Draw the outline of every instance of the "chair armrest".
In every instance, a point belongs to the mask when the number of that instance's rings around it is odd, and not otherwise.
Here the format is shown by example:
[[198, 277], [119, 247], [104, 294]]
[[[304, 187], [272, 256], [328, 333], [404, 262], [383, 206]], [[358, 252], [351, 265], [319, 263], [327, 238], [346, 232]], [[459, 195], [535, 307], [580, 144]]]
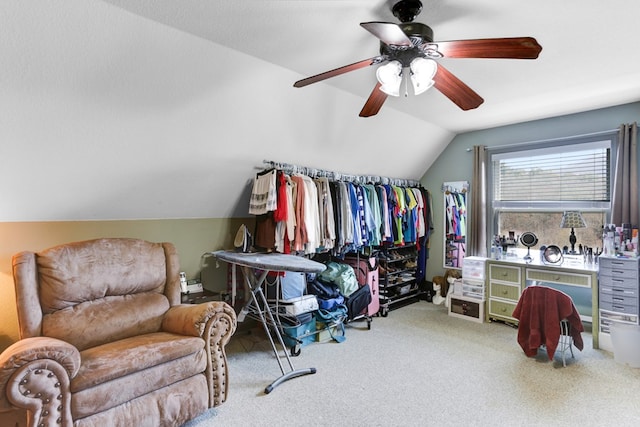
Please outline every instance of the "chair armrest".
[[58, 425], [71, 426], [72, 422], [70, 408], [70, 379], [76, 375], [80, 367], [81, 359], [79, 351], [70, 344], [54, 338], [40, 337], [33, 337], [21, 340], [8, 347], [0, 356], [0, 409], [16, 407], [29, 410], [36, 425], [54, 425], [59, 418]]
[[218, 406], [226, 400], [228, 389], [228, 384], [227, 380], [228, 372], [225, 347], [237, 327], [237, 320], [235, 312], [231, 306], [224, 302], [215, 301], [199, 304], [189, 305], [185, 304], [172, 307], [166, 314], [162, 324], [162, 329], [167, 332], [171, 332], [186, 335], [199, 336], [205, 339], [208, 361], [205, 374], [209, 385], [209, 407]]
[[205, 329], [209, 321], [217, 316], [229, 317], [229, 322], [233, 324], [233, 330], [231, 334], [235, 331], [236, 323], [236, 318], [235, 313], [228, 304], [218, 301], [214, 301], [200, 304], [182, 304], [171, 307], [165, 315], [162, 322], [162, 330], [166, 332], [176, 333], [176, 334], [206, 338], [207, 334]]

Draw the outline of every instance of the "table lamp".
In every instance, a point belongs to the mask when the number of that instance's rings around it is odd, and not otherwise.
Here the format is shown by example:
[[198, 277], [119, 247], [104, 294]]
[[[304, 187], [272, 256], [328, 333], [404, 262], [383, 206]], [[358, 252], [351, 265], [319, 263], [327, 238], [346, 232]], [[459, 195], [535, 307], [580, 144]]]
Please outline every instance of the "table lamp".
[[576, 238], [574, 228], [585, 228], [586, 224], [580, 212], [578, 211], [564, 211], [563, 214], [560, 226], [560, 228], [571, 228], [570, 239], [571, 249], [570, 254], [578, 254], [575, 250]]

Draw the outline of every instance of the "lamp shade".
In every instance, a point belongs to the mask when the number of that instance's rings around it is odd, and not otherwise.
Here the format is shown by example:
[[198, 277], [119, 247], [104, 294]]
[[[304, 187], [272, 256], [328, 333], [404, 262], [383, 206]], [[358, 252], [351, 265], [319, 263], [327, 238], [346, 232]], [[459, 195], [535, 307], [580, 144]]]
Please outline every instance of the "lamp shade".
[[399, 92], [402, 81], [402, 64], [398, 61], [393, 60], [379, 67], [376, 72], [376, 76], [381, 85], [380, 90], [388, 95], [395, 96], [399, 96]]
[[584, 219], [579, 211], [565, 211], [563, 214], [560, 226], [560, 228], [585, 228], [586, 226]]
[[411, 75], [411, 79], [414, 90], [414, 94], [418, 95], [428, 90], [434, 83], [433, 77], [434, 77], [437, 70], [437, 64], [434, 60], [421, 57], [413, 59], [410, 65]]

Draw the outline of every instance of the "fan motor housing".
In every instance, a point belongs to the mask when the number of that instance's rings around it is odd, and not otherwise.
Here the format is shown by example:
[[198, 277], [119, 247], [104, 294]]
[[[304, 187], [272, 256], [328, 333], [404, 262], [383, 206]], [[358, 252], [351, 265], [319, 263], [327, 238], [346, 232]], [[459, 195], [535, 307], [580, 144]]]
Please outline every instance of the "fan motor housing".
[[414, 58], [427, 56], [419, 49], [420, 44], [433, 42], [433, 30], [426, 24], [410, 22], [408, 23], [397, 24], [401, 29], [411, 40], [412, 47], [388, 45], [382, 42], [380, 44], [380, 53], [387, 56], [391, 60], [398, 60], [404, 67], [408, 67]]
[[392, 12], [394, 16], [398, 18], [402, 22], [411, 22], [421, 13], [422, 9], [422, 5], [421, 1], [417, 0], [399, 0], [392, 8]]
[[433, 42], [433, 30], [428, 26], [424, 24], [420, 23], [409, 22], [411, 23], [403, 23], [398, 25], [402, 30], [409, 38], [416, 37], [421, 39], [425, 42]]

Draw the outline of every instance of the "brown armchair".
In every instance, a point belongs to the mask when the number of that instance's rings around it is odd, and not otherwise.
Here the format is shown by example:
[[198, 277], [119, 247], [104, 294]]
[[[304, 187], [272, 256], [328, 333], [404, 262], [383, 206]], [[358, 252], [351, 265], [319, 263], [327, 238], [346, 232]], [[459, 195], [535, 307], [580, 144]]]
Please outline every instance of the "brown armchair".
[[38, 253], [22, 252], [13, 257], [13, 270], [21, 340], [6, 349], [0, 356], [0, 409], [23, 408], [28, 410], [29, 426], [178, 426], [226, 400], [228, 386], [225, 346], [236, 329], [236, 314], [225, 302], [211, 302], [195, 305], [182, 305], [179, 284], [179, 261], [174, 246], [169, 243], [153, 243], [136, 239], [99, 239], [60, 245]]

